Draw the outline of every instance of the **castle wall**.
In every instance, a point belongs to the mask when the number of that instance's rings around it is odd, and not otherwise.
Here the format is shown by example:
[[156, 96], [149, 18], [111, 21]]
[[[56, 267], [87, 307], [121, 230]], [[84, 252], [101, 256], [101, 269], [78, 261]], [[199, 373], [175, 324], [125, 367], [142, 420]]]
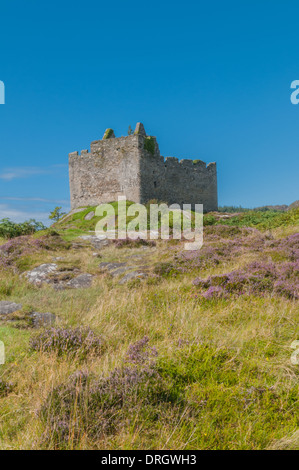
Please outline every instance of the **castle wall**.
[[102, 202], [111, 202], [117, 200], [118, 196], [125, 195], [128, 200], [139, 201], [140, 197], [140, 161], [138, 143], [140, 138], [137, 134], [132, 136], [102, 140], [92, 142], [90, 153], [86, 151], [82, 151], [80, 155], [76, 152], [69, 154], [69, 161], [70, 184], [71, 200], [71, 209], [82, 206], [97, 205]]
[[157, 142], [154, 137], [147, 138], [142, 125], [140, 133], [125, 137], [115, 138], [112, 130], [112, 138], [107, 138], [91, 143], [91, 152], [85, 151], [71, 153], [69, 157], [70, 175], [71, 207], [76, 208], [81, 206], [96, 205], [103, 202], [111, 202], [117, 200], [118, 196], [125, 196], [129, 200], [136, 202], [145, 203], [152, 199], [156, 199], [170, 204], [176, 203], [181, 204], [203, 204], [205, 212], [217, 210], [218, 206], [217, 195], [217, 180], [216, 163], [207, 164], [203, 161], [181, 160], [171, 157], [165, 158], [161, 156]]
[[194, 204], [203, 204], [205, 212], [217, 210], [218, 206], [217, 185], [217, 177], [216, 164], [211, 162], [208, 166], [204, 161], [196, 160], [194, 164], [192, 160], [179, 160], [173, 157], [168, 157], [164, 160], [157, 147], [154, 155], [147, 151], [143, 150], [141, 157], [140, 171], [141, 177], [141, 202], [144, 203], [151, 199], [157, 199], [165, 202], [169, 204], [191, 204], [194, 209]]

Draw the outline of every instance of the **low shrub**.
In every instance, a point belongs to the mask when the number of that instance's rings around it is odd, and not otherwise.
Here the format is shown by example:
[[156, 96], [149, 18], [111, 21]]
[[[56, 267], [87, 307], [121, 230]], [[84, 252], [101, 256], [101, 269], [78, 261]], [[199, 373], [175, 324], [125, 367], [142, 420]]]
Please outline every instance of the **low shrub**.
[[209, 299], [223, 297], [228, 297], [232, 295], [236, 295], [253, 294], [262, 296], [266, 294], [275, 293], [293, 299], [299, 299], [299, 261], [295, 262], [287, 262], [279, 264], [257, 262], [251, 263], [242, 269], [236, 270], [225, 274], [219, 275], [211, 276], [206, 279], [197, 278], [193, 281], [193, 285], [199, 287], [202, 297]]
[[0, 246], [0, 269], [12, 267], [12, 268], [21, 267], [23, 263], [22, 257], [24, 257], [24, 263], [26, 267], [29, 259], [35, 253], [45, 250], [61, 250], [70, 248], [70, 244], [62, 240], [62, 238], [55, 232], [51, 232], [38, 237], [34, 236], [20, 236], [12, 239]]
[[227, 225], [244, 226], [251, 227], [255, 227], [261, 230], [267, 230], [272, 229], [283, 226], [295, 225], [299, 225], [299, 208], [295, 208], [291, 210], [284, 212], [280, 212], [271, 210], [267, 211], [254, 211], [254, 210], [242, 213], [225, 220], [220, 220], [216, 223]]
[[215, 267], [224, 263], [227, 263], [245, 254], [258, 253], [260, 258], [266, 260], [270, 257], [274, 261], [294, 262], [299, 260], [299, 233], [278, 240], [274, 240], [271, 235], [263, 234], [254, 228], [250, 228], [222, 226], [214, 226], [212, 227], [206, 227], [204, 234], [204, 244], [201, 250], [189, 251], [181, 251], [172, 264], [172, 269], [182, 273], [195, 272], [199, 270]]
[[8, 382], [0, 378], [0, 398], [3, 397], [7, 396], [8, 394], [12, 392], [13, 388], [13, 384], [10, 382]]
[[162, 277], [169, 277], [176, 276], [179, 272], [174, 263], [170, 262], [161, 262], [156, 265], [154, 269], [154, 274], [155, 274]]
[[81, 360], [86, 358], [90, 354], [100, 354], [103, 352], [104, 344], [103, 339], [95, 334], [90, 328], [59, 328], [51, 327], [53, 328], [46, 329], [33, 336], [30, 340], [30, 346], [31, 350], [39, 351], [47, 353], [55, 353], [59, 356], [68, 355], [75, 355]]
[[112, 241], [116, 248], [138, 248], [142, 246], [153, 247], [157, 246], [155, 241], [154, 241], [137, 238], [136, 240], [131, 239], [127, 238], [128, 239], [120, 240], [116, 240], [118, 239], [112, 240]]
[[55, 448], [64, 448], [78, 441], [83, 435], [94, 439], [113, 434], [123, 425], [132, 423], [137, 419], [157, 419], [157, 409], [161, 403], [168, 400], [169, 387], [158, 374], [155, 361], [156, 351], [148, 347], [148, 338], [144, 338], [130, 347], [126, 358], [122, 366], [113, 370], [108, 377], [98, 377], [85, 371], [79, 371], [74, 374], [64, 383], [55, 388], [46, 399], [40, 411], [40, 416], [46, 427], [44, 440]]
[[53, 449], [78, 448], [80, 439], [91, 440], [97, 445], [99, 439], [107, 438], [112, 441], [117, 432], [123, 435], [141, 432], [151, 436], [151, 441], [162, 434], [165, 428], [173, 443], [178, 436], [185, 443], [185, 448], [218, 449], [256, 449], [265, 448], [273, 438], [273, 430], [277, 427], [287, 433], [297, 428], [297, 384], [287, 388], [277, 383], [277, 378], [271, 376], [248, 361], [241, 361], [237, 354], [225, 347], [219, 348], [210, 344], [182, 344], [175, 346], [167, 356], [159, 358], [155, 350], [150, 347], [146, 337], [131, 346], [121, 367], [115, 369], [106, 377], [102, 376], [98, 377], [86, 371], [78, 371], [51, 392], [41, 407], [39, 415], [45, 427], [43, 447], [47, 446]]

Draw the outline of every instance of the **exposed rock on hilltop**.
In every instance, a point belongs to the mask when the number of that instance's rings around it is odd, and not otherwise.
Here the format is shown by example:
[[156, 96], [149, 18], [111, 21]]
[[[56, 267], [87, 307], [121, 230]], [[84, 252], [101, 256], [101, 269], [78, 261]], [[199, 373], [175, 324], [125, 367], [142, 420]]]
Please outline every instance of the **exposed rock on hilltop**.
[[291, 210], [299, 207], [299, 200], [298, 200], [294, 202], [288, 206], [288, 210]]

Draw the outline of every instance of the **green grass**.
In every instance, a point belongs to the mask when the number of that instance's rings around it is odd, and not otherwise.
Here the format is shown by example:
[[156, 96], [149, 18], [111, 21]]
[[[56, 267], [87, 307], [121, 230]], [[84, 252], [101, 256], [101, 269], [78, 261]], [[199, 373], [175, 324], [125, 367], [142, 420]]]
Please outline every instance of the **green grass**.
[[[205, 226], [218, 224], [241, 227], [254, 227], [260, 230], [272, 230], [281, 227], [299, 226], [299, 207], [286, 212], [270, 211], [247, 211], [239, 214], [228, 219], [220, 219], [213, 213], [205, 214], [203, 221]], [[65, 217], [59, 222], [52, 226], [61, 233], [64, 239], [71, 240], [79, 236], [88, 234], [89, 232], [94, 231], [97, 223], [102, 217], [94, 217], [89, 221], [85, 220], [86, 215], [91, 212], [97, 209], [91, 206], [69, 217]], [[113, 201], [112, 205], [115, 211], [116, 219], [116, 229], [118, 225], [118, 203]], [[134, 203], [130, 201], [127, 201], [127, 208]], [[133, 219], [133, 217], [127, 217], [127, 223]], [[170, 228], [172, 223], [172, 214], [170, 214]], [[149, 221], [149, 206], [147, 206], [148, 214], [148, 223]], [[191, 225], [194, 226], [194, 219]], [[193, 219], [195, 218], [192, 212]]]
[[286, 212], [268, 211], [248, 211], [232, 217], [228, 219], [219, 219], [213, 214], [208, 214], [204, 216], [205, 225], [214, 225], [218, 224], [243, 227], [254, 227], [260, 230], [271, 230], [280, 227], [295, 226], [299, 226], [299, 209], [296, 208]]
[[5, 351], [6, 355], [6, 362], [5, 366], [1, 366], [0, 370], [2, 374], [4, 370], [11, 367], [11, 365], [16, 363], [22, 359], [25, 356], [29, 338], [31, 333], [30, 331], [17, 329], [12, 326], [2, 326], [0, 323], [0, 338], [4, 343], [6, 347]]
[[[98, 206], [89, 206], [82, 211], [74, 214], [70, 216], [63, 217], [59, 222], [55, 223], [52, 227], [60, 233], [65, 240], [71, 241], [80, 236], [90, 234], [90, 232], [94, 232], [96, 227], [97, 222], [105, 216], [99, 217], [95, 216], [90, 220], [85, 220], [85, 217], [91, 212], [95, 212], [97, 207]], [[111, 202], [111, 204], [114, 209], [116, 217], [116, 225], [117, 227], [118, 215], [118, 202]], [[127, 201], [127, 207], [133, 204], [133, 202]], [[128, 217], [128, 221], [130, 220]]]
[[[96, 227], [97, 222], [101, 220], [105, 215], [101, 217], [95, 216], [90, 220], [85, 220], [85, 217], [91, 212], [95, 212], [97, 206], [89, 206], [83, 210], [74, 214], [70, 216], [63, 217], [60, 221], [52, 225], [52, 228], [56, 230], [60, 233], [64, 240], [71, 241], [80, 236], [90, 234], [90, 232], [94, 232]], [[112, 202], [110, 203], [114, 210], [115, 214], [115, 227], [118, 228], [118, 202]], [[150, 225], [150, 210], [149, 205], [146, 206], [147, 212], [147, 217], [148, 229]], [[133, 216], [127, 216], [126, 222], [127, 224], [136, 218]], [[173, 225], [173, 215], [174, 214], [170, 213], [170, 229]], [[128, 208], [135, 203], [131, 201], [126, 201], [126, 207]], [[192, 211], [192, 226], [194, 226], [194, 214]], [[44, 230], [41, 234], [45, 234]], [[158, 200], [153, 202], [158, 203]]]
[[[276, 377], [256, 368], [255, 364], [249, 359], [245, 360], [235, 356], [229, 347], [218, 349], [209, 345], [200, 344], [178, 350], [172, 359], [161, 360], [160, 372], [168, 381], [172, 380], [172, 387], [177, 396], [177, 401], [184, 401], [185, 409], [192, 410], [196, 425], [190, 425], [190, 419], [183, 420], [183, 425], [178, 433], [179, 438], [188, 442], [186, 448], [215, 449], [260, 449], [265, 448], [271, 439], [281, 438], [287, 433], [297, 429], [298, 425], [297, 406], [298, 402], [297, 387], [295, 382], [291, 388], [282, 383], [277, 386]], [[187, 439], [192, 436], [191, 440]]]
[[239, 215], [241, 216], [233, 217], [224, 223], [227, 225], [250, 226], [253, 226], [259, 229], [272, 229], [283, 226], [295, 225], [299, 225], [299, 209], [295, 209], [288, 212], [276, 212], [272, 211], [262, 212], [250, 212]]

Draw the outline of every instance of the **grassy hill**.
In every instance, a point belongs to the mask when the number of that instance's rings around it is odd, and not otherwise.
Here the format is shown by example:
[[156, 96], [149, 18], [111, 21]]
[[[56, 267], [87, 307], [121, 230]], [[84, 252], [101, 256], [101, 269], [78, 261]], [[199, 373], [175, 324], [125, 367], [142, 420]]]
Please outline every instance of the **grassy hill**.
[[[297, 207], [287, 212], [270, 211], [263, 211], [249, 210], [245, 212], [225, 213], [210, 213], [204, 215], [204, 225], [222, 225], [255, 227], [260, 230], [271, 230], [280, 227], [295, 226], [299, 226], [299, 208]], [[88, 221], [88, 215], [95, 212], [96, 207], [91, 207], [81, 208], [71, 212], [52, 226], [66, 239], [72, 239], [80, 235], [88, 234], [90, 231], [94, 231], [96, 224], [100, 219], [100, 217], [93, 217]], [[114, 208], [116, 216], [116, 229], [118, 218], [118, 207], [116, 202], [112, 204]], [[134, 203], [127, 200], [127, 207]], [[148, 206], [148, 222], [149, 220], [149, 208]], [[127, 218], [128, 221], [132, 219]]]
[[[182, 241], [129, 242], [98, 244], [92, 239], [80, 239], [80, 235], [92, 235], [97, 219], [85, 217], [96, 209], [91, 207], [64, 217], [50, 229], [10, 240], [2, 239], [0, 250], [0, 301], [14, 302], [20, 306], [14, 313], [0, 316], [0, 339], [6, 347], [6, 363], [0, 366], [0, 449], [299, 449], [298, 365], [291, 362], [293, 341], [299, 340], [298, 312], [299, 208], [286, 212], [256, 211], [232, 214], [216, 213], [204, 215], [204, 246], [200, 251], [186, 252]], [[43, 264], [56, 266], [40, 284], [30, 283], [25, 274]], [[35, 327], [32, 312], [53, 313], [57, 319], [52, 327]], [[78, 287], [76, 279], [88, 275], [87, 282]]]

